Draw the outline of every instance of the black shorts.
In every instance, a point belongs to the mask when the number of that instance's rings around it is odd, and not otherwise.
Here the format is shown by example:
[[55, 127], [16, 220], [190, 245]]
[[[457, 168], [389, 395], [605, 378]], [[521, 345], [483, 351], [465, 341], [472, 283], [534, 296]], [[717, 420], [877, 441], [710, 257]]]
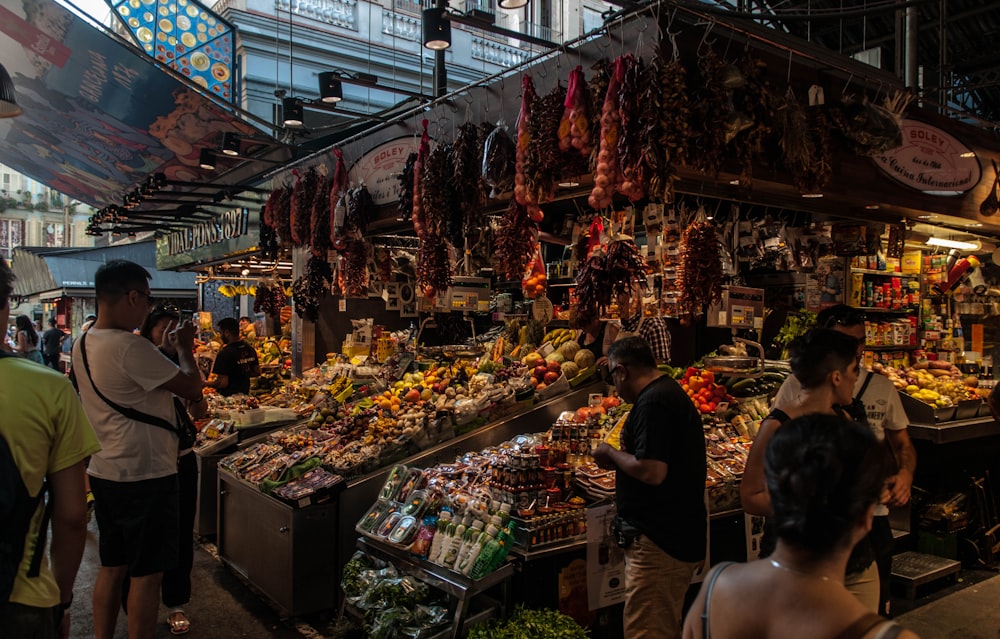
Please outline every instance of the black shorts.
[[139, 577], [175, 568], [178, 560], [179, 495], [177, 474], [166, 477], [134, 482], [116, 482], [90, 477], [91, 487], [95, 497], [95, 515], [99, 530], [99, 553], [102, 566], [111, 567], [128, 566], [130, 576]]

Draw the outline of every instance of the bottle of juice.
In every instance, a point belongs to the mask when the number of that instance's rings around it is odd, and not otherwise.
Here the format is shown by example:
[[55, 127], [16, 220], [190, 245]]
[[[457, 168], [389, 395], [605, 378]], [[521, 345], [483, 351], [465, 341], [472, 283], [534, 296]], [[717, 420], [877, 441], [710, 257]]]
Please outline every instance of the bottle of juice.
[[456, 568], [464, 575], [469, 576], [471, 573], [476, 562], [489, 542], [494, 541], [499, 529], [494, 524], [490, 523], [477, 539], [470, 543], [470, 547], [462, 559], [460, 565]]
[[421, 559], [427, 559], [436, 533], [438, 520], [436, 516], [432, 515], [428, 515], [423, 518], [423, 522], [416, 539], [411, 546], [410, 551], [411, 554]]
[[447, 509], [443, 509], [439, 516], [434, 537], [428, 555], [428, 560], [434, 563], [439, 563], [441, 550], [446, 540], [447, 531], [450, 525], [453, 534], [455, 526], [452, 522], [452, 515], [451, 511]]
[[441, 551], [441, 558], [440, 565], [447, 567], [452, 567], [456, 562], [464, 537], [470, 517], [467, 513], [462, 522], [456, 526], [454, 532], [447, 540], [447, 544], [444, 544]]
[[467, 528], [462, 538], [461, 544], [454, 562], [451, 566], [456, 570], [459, 570], [466, 555], [478, 539], [483, 530], [483, 522], [478, 519], [472, 522], [471, 526]]

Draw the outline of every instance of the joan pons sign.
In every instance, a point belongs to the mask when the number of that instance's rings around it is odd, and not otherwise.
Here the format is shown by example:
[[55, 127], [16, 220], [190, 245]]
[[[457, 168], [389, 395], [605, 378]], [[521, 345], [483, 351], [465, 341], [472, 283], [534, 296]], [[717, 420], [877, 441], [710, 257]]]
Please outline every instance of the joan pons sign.
[[188, 266], [231, 255], [237, 255], [255, 249], [259, 239], [259, 211], [252, 212], [246, 208], [237, 208], [191, 224], [185, 228], [167, 233], [157, 238], [157, 269], [164, 270]]
[[905, 118], [901, 124], [903, 143], [900, 147], [874, 158], [875, 163], [887, 176], [906, 186], [930, 195], [951, 196], [961, 195], [977, 185], [981, 177], [981, 169], [974, 152], [964, 144], [949, 134], [933, 126]]

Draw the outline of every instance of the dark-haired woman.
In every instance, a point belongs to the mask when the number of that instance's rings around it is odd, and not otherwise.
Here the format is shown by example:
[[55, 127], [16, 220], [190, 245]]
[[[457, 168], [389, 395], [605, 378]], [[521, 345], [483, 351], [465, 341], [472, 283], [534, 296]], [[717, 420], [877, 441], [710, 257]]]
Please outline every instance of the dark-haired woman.
[[16, 327], [15, 344], [15, 353], [19, 356], [36, 362], [44, 365], [44, 357], [39, 347], [40, 339], [30, 319], [27, 315], [17, 315], [15, 322]]
[[[750, 453], [741, 486], [741, 497], [744, 510], [750, 514], [771, 515], [771, 502], [764, 476], [764, 454], [770, 439], [783, 423], [800, 416], [814, 413], [832, 415], [847, 421], [852, 418], [843, 407], [851, 405], [860, 369], [857, 354], [857, 339], [840, 331], [818, 327], [790, 344], [792, 373], [801, 385], [799, 392], [782, 402], [778, 402], [770, 415], [763, 421]], [[852, 553], [848, 566], [847, 587], [869, 610], [879, 611], [880, 583], [875, 554], [870, 541], [865, 539]], [[774, 538], [769, 524], [762, 542], [763, 549], [769, 550]]]
[[[191, 573], [193, 565], [193, 532], [196, 513], [197, 493], [199, 473], [193, 448], [178, 451], [179, 517], [178, 563], [176, 568], [164, 571], [161, 586], [162, 604], [169, 610], [166, 622], [172, 634], [177, 635], [188, 633], [191, 624], [183, 608], [191, 599]], [[154, 343], [168, 357], [176, 361], [177, 357], [175, 348], [167, 336], [176, 326], [180, 319], [180, 309], [171, 305], [158, 305], [149, 313], [140, 330], [140, 334]], [[206, 400], [196, 403], [184, 402], [193, 418], [203, 418], [207, 412]], [[124, 608], [127, 601], [129, 582], [126, 578], [122, 599]]]
[[772, 437], [765, 456], [765, 472], [777, 544], [771, 557], [746, 564], [723, 564], [711, 570], [685, 621], [683, 639], [798, 639], [805, 636], [820, 639], [916, 639], [916, 635], [868, 610], [844, 587], [843, 579], [851, 549], [867, 534], [883, 489], [885, 476], [882, 447], [868, 428], [832, 415], [811, 414], [788, 421]]
[[601, 319], [596, 310], [579, 309], [575, 307], [570, 311], [569, 327], [577, 331], [576, 340], [582, 349], [590, 350], [594, 354], [595, 364], [598, 368], [607, 367], [607, 351], [618, 335], [619, 330], [618, 326]]

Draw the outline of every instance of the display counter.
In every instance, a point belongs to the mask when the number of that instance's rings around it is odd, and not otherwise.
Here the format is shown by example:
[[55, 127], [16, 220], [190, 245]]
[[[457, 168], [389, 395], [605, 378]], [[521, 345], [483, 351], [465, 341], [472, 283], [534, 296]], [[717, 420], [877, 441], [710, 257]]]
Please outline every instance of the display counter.
[[[224, 470], [218, 473], [218, 552], [224, 561], [289, 615], [298, 615], [336, 608], [341, 568], [355, 551], [358, 535], [354, 526], [375, 500], [392, 466], [388, 466], [347, 483], [340, 494], [323, 503], [297, 508], [265, 493]], [[544, 430], [563, 412], [587, 404], [588, 394], [599, 391], [600, 384], [593, 383], [542, 402], [520, 413], [512, 414], [399, 461], [410, 466], [428, 466], [468, 451], [499, 444], [519, 434]]]
[[[217, 531], [218, 477], [218, 461], [237, 448], [237, 444], [221, 450], [214, 450], [210, 453], [205, 453], [195, 450], [199, 473], [199, 477], [194, 534], [203, 537], [213, 537]], [[236, 432], [237, 436], [236, 442], [240, 443], [288, 425], [296, 423], [297, 420], [283, 420], [252, 425], [238, 428]]]
[[908, 429], [911, 439], [926, 441], [937, 444], [945, 444], [986, 437], [1000, 435], [1000, 426], [992, 416], [980, 416], [974, 418], [930, 424], [910, 424]]

